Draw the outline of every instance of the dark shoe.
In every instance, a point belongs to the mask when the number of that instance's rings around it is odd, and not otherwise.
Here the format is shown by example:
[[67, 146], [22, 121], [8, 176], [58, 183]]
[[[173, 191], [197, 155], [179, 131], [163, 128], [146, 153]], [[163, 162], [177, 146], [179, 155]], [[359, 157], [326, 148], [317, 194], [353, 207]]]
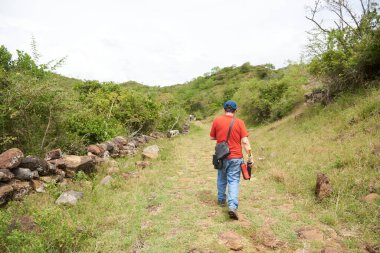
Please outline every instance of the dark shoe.
[[230, 208], [228, 213], [230, 218], [236, 220], [238, 220], [239, 219], [237, 213], [236, 209], [234, 209]]
[[223, 207], [227, 206], [226, 205], [226, 201], [222, 201], [218, 200], [218, 206]]

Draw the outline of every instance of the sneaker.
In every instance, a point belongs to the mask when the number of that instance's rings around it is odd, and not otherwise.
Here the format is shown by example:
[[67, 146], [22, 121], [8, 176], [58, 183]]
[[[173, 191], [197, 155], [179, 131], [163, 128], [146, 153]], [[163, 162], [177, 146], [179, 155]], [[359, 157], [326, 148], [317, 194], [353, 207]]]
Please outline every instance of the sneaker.
[[236, 209], [229, 208], [229, 212], [228, 213], [230, 218], [236, 220], [238, 220], [239, 219], [237, 213]]
[[218, 200], [218, 206], [223, 207], [227, 206], [226, 205], [226, 201], [224, 201]]

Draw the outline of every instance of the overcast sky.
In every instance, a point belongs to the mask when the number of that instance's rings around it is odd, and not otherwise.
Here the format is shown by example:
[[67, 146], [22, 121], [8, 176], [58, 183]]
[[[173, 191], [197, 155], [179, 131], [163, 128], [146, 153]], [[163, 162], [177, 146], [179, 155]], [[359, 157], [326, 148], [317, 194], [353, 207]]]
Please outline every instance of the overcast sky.
[[4, 44], [13, 54], [18, 49], [31, 53], [30, 43], [32, 34], [36, 39], [42, 57], [40, 63], [67, 56], [67, 63], [56, 71], [67, 76], [83, 79], [93, 79], [120, 82], [133, 80], [149, 85], [169, 85], [189, 81], [195, 77], [203, 74], [216, 66], [222, 67], [242, 64], [248, 61], [253, 65], [271, 63], [278, 67], [286, 65], [288, 60], [299, 61], [307, 36], [306, 31], [311, 29], [312, 24], [305, 19], [305, 8], [312, 0], [151, 0], [110, 0], [106, 1], [94, 0], [0, 0], [0, 44]]

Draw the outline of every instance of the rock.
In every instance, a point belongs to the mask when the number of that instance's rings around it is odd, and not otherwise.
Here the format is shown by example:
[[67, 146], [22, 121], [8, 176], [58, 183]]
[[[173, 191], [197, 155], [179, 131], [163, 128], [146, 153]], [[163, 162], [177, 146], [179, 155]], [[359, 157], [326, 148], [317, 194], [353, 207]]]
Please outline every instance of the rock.
[[149, 146], [145, 148], [144, 149], [142, 154], [144, 158], [152, 159], [156, 159], [158, 157], [159, 151], [160, 151], [158, 146], [156, 145], [151, 145], [153, 146]]
[[39, 175], [45, 176], [51, 173], [51, 171], [49, 163], [47, 161], [35, 156], [28, 156], [23, 158], [22, 158], [21, 162], [19, 166], [19, 167], [24, 168], [31, 169], [29, 170], [33, 171], [37, 170]]
[[150, 138], [151, 137], [155, 139], [160, 139], [165, 137], [166, 136], [162, 133], [158, 132], [153, 132], [150, 134]]
[[31, 183], [31, 185], [33, 189], [34, 190], [39, 193], [45, 192], [45, 185], [43, 181], [39, 180], [32, 180]]
[[379, 194], [375, 193], [371, 193], [369, 194], [364, 197], [363, 196], [363, 201], [367, 202], [368, 203], [376, 203], [376, 201], [379, 197]]
[[115, 174], [120, 172], [120, 169], [117, 167], [110, 167], [108, 168], [107, 169], [107, 174], [111, 174], [109, 175]]
[[317, 178], [315, 193], [317, 198], [321, 200], [322, 199], [328, 197], [332, 192], [332, 188], [330, 182], [328, 178], [325, 174], [321, 173], [318, 173]]
[[151, 165], [152, 164], [148, 161], [137, 161], [135, 164], [137, 168], [139, 168], [143, 169]]
[[108, 175], [102, 179], [100, 183], [102, 185], [106, 185], [110, 183], [113, 179], [112, 176]]
[[145, 144], [147, 141], [145, 137], [143, 136], [138, 136], [136, 137], [135, 138], [135, 139], [138, 143], [143, 144]]
[[93, 157], [85, 156], [84, 156], [67, 155], [60, 159], [61, 161], [60, 165], [58, 165], [58, 168], [63, 170], [65, 171], [67, 176], [69, 177], [73, 177], [76, 172], [81, 171], [85, 172], [86, 173], [91, 173], [95, 171], [96, 169], [95, 164], [95, 160]]
[[53, 160], [62, 158], [62, 153], [61, 149], [54, 149], [56, 150], [52, 150], [47, 153], [45, 157], [45, 160]]
[[87, 151], [97, 156], [102, 156], [105, 151], [105, 149], [104, 149], [99, 145], [90, 145], [87, 147]]
[[32, 190], [32, 188], [29, 182], [28, 181], [12, 180], [9, 184], [13, 189], [14, 190], [13, 195], [13, 199], [16, 200], [20, 200]]
[[55, 179], [51, 176], [43, 176], [39, 178], [42, 182], [47, 183], [55, 183]]
[[39, 226], [37, 224], [33, 219], [32, 217], [27, 216], [23, 216], [21, 217], [12, 219], [11, 223], [8, 226], [8, 232], [11, 232], [16, 229], [21, 231], [24, 232], [39, 232], [40, 230]]
[[196, 119], [195, 115], [190, 114], [189, 117], [189, 121], [196, 121]]
[[16, 148], [12, 148], [0, 154], [0, 169], [11, 169], [16, 167], [20, 164], [21, 160], [24, 156], [23, 152], [20, 149]]
[[313, 240], [322, 241], [324, 236], [323, 237], [323, 233], [320, 230], [312, 228], [302, 228], [297, 231], [297, 233], [299, 238], [309, 240]]
[[135, 143], [133, 142], [128, 142], [127, 145], [129, 147], [132, 149], [133, 149], [137, 148]]
[[179, 135], [180, 134], [179, 130], [171, 130], [167, 132], [167, 136], [168, 138], [172, 138]]
[[75, 205], [79, 199], [80, 199], [83, 197], [83, 193], [82, 192], [78, 192], [71, 190], [66, 192], [65, 192], [61, 194], [57, 200], [55, 202], [56, 204], [60, 204]]
[[30, 169], [24, 168], [15, 168], [17, 169], [13, 169], [12, 172], [15, 176], [15, 178], [22, 180], [30, 180], [34, 178], [38, 178], [39, 176], [38, 172], [36, 171], [31, 171]]
[[12, 199], [13, 194], [14, 190], [12, 186], [6, 184], [4, 185], [0, 185], [0, 206], [2, 206], [8, 202], [8, 201]]
[[13, 177], [14, 179], [14, 174], [12, 173], [7, 169], [0, 169], [0, 182], [5, 182], [10, 181]]
[[321, 253], [341, 253], [345, 252], [343, 250], [339, 248], [331, 247], [328, 246], [321, 250]]
[[224, 244], [230, 249], [235, 250], [233, 251], [238, 251], [243, 249], [242, 241], [242, 237], [238, 234], [234, 232], [230, 231], [229, 231], [219, 234], [219, 238], [220, 242]]

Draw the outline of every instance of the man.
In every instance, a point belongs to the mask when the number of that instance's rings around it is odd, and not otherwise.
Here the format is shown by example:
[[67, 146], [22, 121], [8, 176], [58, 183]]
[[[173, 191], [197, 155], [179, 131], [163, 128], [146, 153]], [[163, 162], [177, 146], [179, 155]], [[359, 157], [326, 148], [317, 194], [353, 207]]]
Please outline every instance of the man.
[[231, 133], [228, 142], [229, 149], [231, 153], [224, 159], [222, 168], [218, 170], [217, 180], [218, 198], [218, 204], [221, 206], [225, 206], [226, 202], [226, 188], [228, 183], [228, 201], [229, 215], [231, 219], [238, 220], [237, 210], [238, 206], [238, 197], [240, 177], [241, 166], [244, 162], [243, 157], [242, 148], [242, 144], [248, 156], [248, 162], [253, 162], [250, 144], [248, 138], [248, 134], [243, 120], [234, 117], [237, 109], [237, 105], [234, 101], [230, 100], [224, 103], [225, 115], [215, 118], [213, 122], [210, 134], [211, 139], [216, 140], [218, 144], [223, 141], [226, 141], [231, 121], [235, 118], [234, 122], [231, 129]]

